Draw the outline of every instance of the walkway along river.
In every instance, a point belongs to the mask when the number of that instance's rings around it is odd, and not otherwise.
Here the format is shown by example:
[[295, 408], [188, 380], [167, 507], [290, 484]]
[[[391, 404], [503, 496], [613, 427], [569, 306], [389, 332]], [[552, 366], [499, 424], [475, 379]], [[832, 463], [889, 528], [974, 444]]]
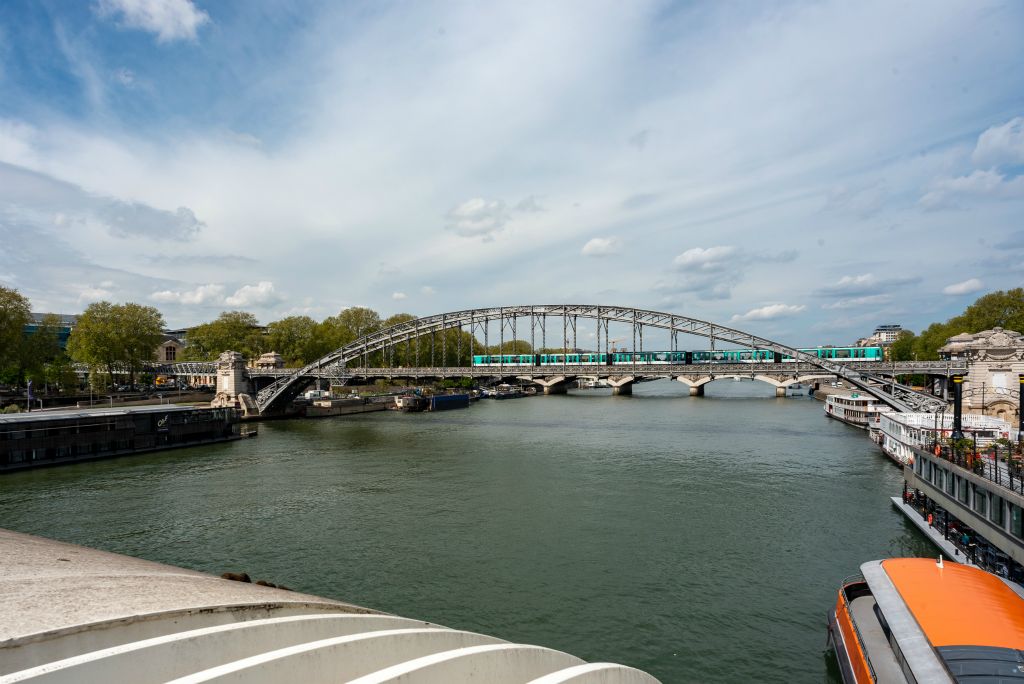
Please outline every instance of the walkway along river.
[[888, 502], [901, 491], [901, 474], [859, 430], [825, 418], [818, 402], [806, 398], [768, 399], [774, 388], [757, 383], [716, 382], [703, 398], [689, 398], [679, 383], [638, 384], [633, 397], [612, 397], [600, 390], [501, 402], [480, 401], [468, 410], [430, 414], [368, 414], [335, 419], [266, 423], [254, 440], [0, 476], [0, 526], [215, 573], [237, 570], [305, 591], [439, 623], [567, 651], [591, 661], [608, 660], [642, 668], [666, 682], [819, 682], [836, 676], [823, 652], [825, 613], [842, 578], [865, 560], [895, 555], [933, 555], [932, 547]]

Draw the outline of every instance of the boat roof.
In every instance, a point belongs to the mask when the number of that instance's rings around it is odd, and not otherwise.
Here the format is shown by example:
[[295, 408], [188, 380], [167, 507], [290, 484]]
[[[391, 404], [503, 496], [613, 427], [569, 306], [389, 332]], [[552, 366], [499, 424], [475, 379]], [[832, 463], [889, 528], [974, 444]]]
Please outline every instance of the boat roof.
[[860, 567], [907, 666], [917, 681], [949, 681], [950, 677], [959, 684], [1004, 684], [1010, 681], [1024, 681], [1024, 589], [977, 568], [949, 562], [941, 566], [932, 559], [902, 558], [865, 563]]
[[979, 569], [953, 563], [944, 563], [941, 568], [933, 559], [902, 558], [882, 560], [882, 567], [893, 583], [933, 647], [954, 646], [988, 646], [1024, 650], [1024, 599], [997, 576]]

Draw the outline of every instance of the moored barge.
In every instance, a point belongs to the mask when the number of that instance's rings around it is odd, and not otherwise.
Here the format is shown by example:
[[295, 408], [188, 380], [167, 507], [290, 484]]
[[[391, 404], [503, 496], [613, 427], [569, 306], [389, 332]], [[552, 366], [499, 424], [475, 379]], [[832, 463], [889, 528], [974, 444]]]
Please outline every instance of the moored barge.
[[189, 406], [161, 405], [114, 409], [100, 409], [42, 412], [0, 415], [0, 472], [106, 458], [238, 439], [242, 437], [238, 410], [228, 408], [201, 408]]
[[891, 408], [872, 396], [865, 396], [855, 392], [849, 395], [830, 395], [826, 397], [824, 408], [826, 415], [851, 425], [866, 429], [877, 422], [882, 413], [890, 411]]

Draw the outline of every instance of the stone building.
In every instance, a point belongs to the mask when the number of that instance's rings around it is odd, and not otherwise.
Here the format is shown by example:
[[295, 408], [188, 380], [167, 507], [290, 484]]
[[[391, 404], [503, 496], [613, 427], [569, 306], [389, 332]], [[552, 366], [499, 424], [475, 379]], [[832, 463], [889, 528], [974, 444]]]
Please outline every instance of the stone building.
[[973, 334], [963, 333], [948, 339], [946, 344], [938, 350], [942, 359], [967, 360], [969, 369], [964, 381], [964, 409], [974, 413], [981, 413], [1006, 420], [1015, 425], [1019, 419], [1019, 375], [1024, 373], [1024, 337], [1021, 333], [997, 328]]

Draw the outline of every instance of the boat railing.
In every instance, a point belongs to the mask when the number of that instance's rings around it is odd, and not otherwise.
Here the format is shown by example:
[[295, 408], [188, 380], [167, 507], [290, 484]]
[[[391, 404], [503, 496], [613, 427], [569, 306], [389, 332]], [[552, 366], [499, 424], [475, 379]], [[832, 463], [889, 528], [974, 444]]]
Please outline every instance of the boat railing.
[[841, 583], [842, 589], [839, 593], [842, 600], [851, 625], [853, 628], [858, 642], [858, 646], [863, 656], [869, 672], [872, 682], [877, 682], [878, 680], [866, 647], [866, 642], [854, 618], [852, 609], [851, 602], [847, 596], [846, 588], [853, 584], [862, 584], [866, 583], [863, 575], [858, 573], [847, 577]]

